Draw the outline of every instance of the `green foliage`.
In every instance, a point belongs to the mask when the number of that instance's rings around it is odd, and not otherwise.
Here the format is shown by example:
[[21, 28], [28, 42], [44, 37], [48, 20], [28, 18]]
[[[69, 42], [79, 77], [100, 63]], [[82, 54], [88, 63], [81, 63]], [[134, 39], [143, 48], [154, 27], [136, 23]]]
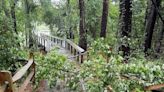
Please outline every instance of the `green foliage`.
[[136, 0], [138, 1], [133, 1], [133, 6], [132, 10], [133, 14], [132, 18], [133, 16], [132, 23], [132, 31], [131, 35], [132, 37], [130, 43], [131, 48], [136, 49], [136, 48], [140, 48], [141, 44], [143, 44], [144, 37], [143, 35], [145, 31], [144, 32], [145, 28], [145, 23], [144, 25], [145, 21], [146, 11], [146, 6], [147, 0]]
[[[0, 66], [0, 70], [4, 69], [7, 70], [11, 70], [15, 64], [16, 63], [15, 59], [20, 58], [21, 58], [28, 59], [23, 57], [28, 55], [25, 53], [23, 53], [27, 50], [21, 50], [25, 48], [24, 47], [25, 35], [27, 35], [25, 31], [25, 23], [26, 17], [24, 13], [25, 13], [24, 6], [24, 1], [10, 0], [2, 0], [0, 3], [1, 7], [2, 6], [0, 10], [0, 44], [0, 61], [1, 65]], [[16, 31], [14, 30], [15, 28], [13, 21], [14, 21], [11, 15], [12, 15], [10, 11], [11, 11], [14, 2], [16, 2], [15, 10], [16, 24]], [[31, 0], [30, 2], [30, 11], [34, 13], [36, 8], [36, 6]], [[30, 19], [32, 19], [31, 17]]]
[[44, 79], [47, 79], [49, 83], [49, 85], [51, 85], [55, 84], [55, 82], [58, 78], [60, 75], [61, 77], [60, 73], [61, 75], [61, 70], [66, 60], [66, 58], [64, 56], [60, 55], [57, 54], [55, 49], [53, 50], [44, 57], [45, 56], [39, 56], [37, 55], [35, 60], [37, 61], [36, 64], [37, 62], [36, 72], [37, 70], [36, 77], [36, 81], [37, 83]]
[[[102, 39], [98, 39], [98, 40], [93, 42], [89, 50], [88, 57], [89, 60], [86, 61], [81, 65], [80, 66], [75, 63], [69, 62], [62, 62], [63, 60], [60, 61], [63, 63], [59, 63], [60, 59], [58, 55], [53, 51], [44, 58], [41, 59], [43, 60], [37, 60], [39, 64], [38, 63], [39, 68], [38, 69], [39, 71], [37, 75], [39, 80], [42, 79], [48, 79], [50, 82], [51, 80], [50, 84], [58, 79], [62, 79], [63, 81], [66, 77], [67, 79], [67, 86], [72, 90], [79, 92], [81, 89], [83, 84], [87, 92], [104, 92], [107, 88], [109, 85], [114, 91], [115, 92], [130, 92], [134, 91], [139, 92], [144, 92], [144, 87], [150, 85], [163, 83], [164, 81], [164, 77], [163, 79], [164, 73], [164, 65], [162, 61], [154, 62], [146, 60], [142, 54], [137, 52], [138, 53], [133, 53], [133, 55], [130, 59], [128, 64], [123, 63], [123, 58], [117, 54], [117, 53], [114, 49], [115, 45], [111, 44], [117, 39], [106, 40]], [[108, 58], [108, 63], [106, 59], [106, 58]]]
[[[134, 57], [130, 60], [128, 64], [126, 64], [122, 62], [123, 58], [115, 53], [114, 51], [110, 52], [109, 60], [110, 61], [106, 62], [106, 57], [100, 53], [98, 52], [103, 52], [105, 53], [107, 49], [103, 49], [105, 48], [109, 48], [109, 46], [104, 46], [106, 45], [101, 42], [103, 41], [98, 41], [93, 43], [98, 44], [99, 44], [99, 47], [98, 47], [95, 45], [96, 47], [91, 48], [89, 52], [89, 60], [85, 61], [81, 66], [79, 69], [79, 67], [77, 68], [73, 67], [73, 68], [69, 70], [73, 71], [77, 71], [68, 82], [69, 86], [73, 89], [77, 91], [81, 88], [80, 81], [81, 80], [83, 80], [83, 84], [87, 91], [88, 92], [103, 92], [106, 88], [106, 87], [110, 85], [113, 88], [114, 92], [131, 92], [135, 90], [138, 92], [142, 92], [144, 91], [143, 89], [145, 86], [162, 83], [164, 82], [164, 77], [163, 79], [164, 74], [163, 69], [164, 71], [164, 65], [161, 61], [159, 62], [153, 62], [149, 61], [149, 63], [146, 59], [142, 58], [134, 58]], [[100, 45], [101, 43], [102, 45], [101, 47]]]
[[3, 12], [0, 12], [0, 31], [1, 29], [0, 34], [0, 61], [1, 65], [0, 66], [0, 70], [3, 69], [7, 69], [13, 62], [13, 58], [15, 53], [16, 54], [18, 50], [16, 47], [18, 42], [16, 39], [16, 35], [13, 30], [12, 25], [12, 23], [9, 17], [8, 19], [4, 14]]
[[100, 26], [101, 22], [102, 8], [102, 0], [86, 0], [85, 4], [86, 10], [86, 27], [89, 32], [87, 32], [91, 34], [90, 35], [94, 38], [98, 35], [99, 35]]

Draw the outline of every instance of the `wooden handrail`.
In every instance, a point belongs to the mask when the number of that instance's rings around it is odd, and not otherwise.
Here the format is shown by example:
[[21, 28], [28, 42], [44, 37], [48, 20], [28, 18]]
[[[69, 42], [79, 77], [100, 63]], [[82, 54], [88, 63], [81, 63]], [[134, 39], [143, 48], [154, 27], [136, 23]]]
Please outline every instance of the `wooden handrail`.
[[29, 84], [35, 73], [35, 71], [33, 69], [30, 74], [29, 74], [24, 82], [21, 86], [19, 90], [19, 92], [24, 92], [24, 91], [26, 88], [28, 84]]
[[67, 59], [76, 58], [82, 55], [87, 55], [88, 54], [87, 50], [86, 52], [75, 55], [71, 57], [67, 57], [69, 58]]
[[12, 77], [13, 83], [17, 81], [23, 77], [27, 71], [31, 66], [33, 63], [33, 59], [30, 59], [27, 64], [20, 69], [13, 77], [13, 79]]
[[78, 52], [83, 53], [85, 50], [80, 47], [74, 43], [70, 40], [69, 39], [63, 40], [65, 39], [54, 36], [45, 34], [40, 34], [43, 36], [51, 37], [62, 41], [65, 41], [70, 44], [73, 48], [77, 50]]
[[72, 47], [78, 51], [78, 52], [83, 53], [85, 50], [80, 47], [74, 43], [70, 40], [66, 39], [66, 40]]
[[49, 37], [56, 38], [54, 39], [64, 40], [64, 39], [54, 36], [50, 35]]
[[[24, 92], [24, 91], [29, 83], [30, 83], [30, 81], [34, 79], [35, 71], [35, 64], [33, 58], [33, 53], [30, 53], [29, 59], [27, 64], [24, 66], [12, 77], [10, 72], [8, 71], [0, 71], [0, 85], [1, 83], [2, 87], [0, 87], [0, 92], [14, 92], [13, 86], [13, 82], [14, 83], [21, 79], [25, 76], [26, 72], [27, 74], [29, 69], [30, 71], [30, 72], [26, 78], [26, 80], [22, 83], [24, 84], [20, 86], [22, 87], [20, 87], [18, 92]], [[2, 85], [6, 85], [7, 82], [7, 88], [4, 88], [6, 87]]]
[[41, 34], [41, 36], [51, 37], [56, 39], [63, 40], [65, 40], [59, 37], [54, 36], [45, 34]]
[[[47, 48], [47, 50], [50, 50], [52, 48], [49, 46], [52, 46], [51, 42], [52, 43], [54, 43], [62, 47], [63, 48], [67, 49], [68, 50], [72, 53], [70, 54], [72, 54], [76, 55], [73, 57], [76, 57], [77, 61], [80, 61], [82, 64], [84, 60], [85, 50], [70, 40], [69, 39], [65, 39], [58, 37], [46, 34], [41, 33], [40, 35], [41, 37], [41, 44]], [[46, 43], [51, 45], [48, 45], [48, 47], [45, 46], [45, 43], [42, 43], [42, 40], [46, 41], [46, 40], [52, 41], [49, 43], [48, 41], [48, 43], [46, 42]]]

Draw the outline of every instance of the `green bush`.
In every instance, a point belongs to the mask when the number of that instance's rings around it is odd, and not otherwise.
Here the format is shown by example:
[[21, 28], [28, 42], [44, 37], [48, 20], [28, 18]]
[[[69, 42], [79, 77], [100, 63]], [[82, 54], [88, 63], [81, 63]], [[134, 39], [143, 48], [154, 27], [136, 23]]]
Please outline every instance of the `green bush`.
[[[63, 79], [68, 78], [66, 82], [68, 87], [73, 90], [77, 92], [81, 91], [82, 87], [82, 83], [85, 88], [87, 92], [104, 92], [108, 86], [111, 86], [114, 92], [131, 92], [135, 90], [137, 92], [144, 92], [144, 87], [150, 85], [163, 83], [164, 81], [164, 65], [161, 61], [155, 60], [157, 61], [149, 61], [142, 56], [142, 53], [141, 56], [137, 53], [132, 57], [130, 58], [128, 63], [123, 63], [123, 58], [119, 55], [113, 50], [109, 49], [114, 47], [111, 45], [106, 44], [105, 41], [103, 44], [103, 39], [94, 42], [89, 50], [88, 55], [89, 55], [89, 59], [79, 66], [76, 62], [65, 62], [66, 58], [63, 56], [57, 54], [55, 49], [52, 51], [45, 56], [46, 57], [37, 58], [37, 81], [39, 81], [43, 79], [47, 79], [48, 80], [50, 85], [55, 84], [56, 79], [60, 79], [65, 80]], [[106, 61], [106, 57], [109, 57], [108, 62]], [[99, 47], [96, 45], [99, 44]]]
[[49, 83], [49, 85], [53, 85], [60, 75], [63, 67], [66, 60], [67, 59], [63, 56], [58, 54], [57, 53], [55, 49], [51, 51], [51, 52], [44, 56], [41, 56], [37, 55], [35, 60], [37, 65], [36, 70], [37, 71], [36, 76], [36, 82], [38, 85], [38, 82], [44, 79], [47, 79]]

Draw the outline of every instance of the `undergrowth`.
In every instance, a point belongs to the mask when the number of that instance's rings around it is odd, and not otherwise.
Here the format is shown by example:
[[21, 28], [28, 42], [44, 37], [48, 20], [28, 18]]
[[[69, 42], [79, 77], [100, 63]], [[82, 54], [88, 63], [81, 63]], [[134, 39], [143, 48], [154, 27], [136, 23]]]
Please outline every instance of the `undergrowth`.
[[[57, 79], [65, 80], [67, 77], [67, 87], [68, 87], [76, 92], [78, 92], [82, 90], [82, 85], [83, 87], [88, 92], [105, 92], [103, 91], [110, 87], [114, 92], [130, 92], [134, 91], [139, 92], [144, 92], [144, 87], [150, 85], [164, 83], [164, 65], [161, 60], [151, 61], [149, 61], [139, 54], [137, 54], [133, 57], [130, 58], [128, 63], [124, 63], [122, 57], [113, 50], [113, 46], [108, 44], [102, 43], [104, 41], [95, 41], [92, 45], [88, 52], [88, 60], [84, 61], [84, 63], [80, 65], [80, 67], [74, 62], [68, 62], [64, 56], [57, 54], [56, 50], [54, 50], [49, 53], [44, 57], [43, 57], [36, 59], [37, 63], [37, 81], [41, 80], [42, 79], [46, 79], [48, 80], [50, 85], [54, 85], [56, 83]], [[96, 44], [100, 44], [98, 45], [104, 47], [99, 47], [98, 49]]]

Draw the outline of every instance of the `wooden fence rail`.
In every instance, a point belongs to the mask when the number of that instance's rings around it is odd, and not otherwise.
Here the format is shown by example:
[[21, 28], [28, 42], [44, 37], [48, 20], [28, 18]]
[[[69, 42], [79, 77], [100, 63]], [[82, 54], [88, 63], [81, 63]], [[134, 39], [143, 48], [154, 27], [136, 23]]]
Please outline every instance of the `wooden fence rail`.
[[[28, 84], [29, 84], [33, 81], [31, 80], [34, 80], [35, 72], [35, 63], [33, 59], [33, 55], [34, 54], [30, 53], [30, 56], [28, 61], [26, 65], [25, 65], [12, 77], [10, 72], [8, 71], [0, 71], [0, 92], [25, 92], [25, 90]], [[25, 80], [19, 88], [14, 88], [14, 87], [13, 85], [17, 83], [19, 80], [23, 79], [26, 75], [27, 73], [28, 75]]]
[[54, 36], [43, 34], [39, 34], [41, 35], [34, 34], [34, 35], [36, 38], [38, 43], [42, 45], [48, 49], [46, 50], [50, 50], [53, 45], [57, 45], [61, 47], [66, 49], [66, 50], [70, 51], [71, 54], [73, 54], [78, 62], [83, 63], [84, 59], [84, 56], [87, 54], [84, 54], [85, 50], [80, 47], [70, 40], [69, 39], [65, 39]]

